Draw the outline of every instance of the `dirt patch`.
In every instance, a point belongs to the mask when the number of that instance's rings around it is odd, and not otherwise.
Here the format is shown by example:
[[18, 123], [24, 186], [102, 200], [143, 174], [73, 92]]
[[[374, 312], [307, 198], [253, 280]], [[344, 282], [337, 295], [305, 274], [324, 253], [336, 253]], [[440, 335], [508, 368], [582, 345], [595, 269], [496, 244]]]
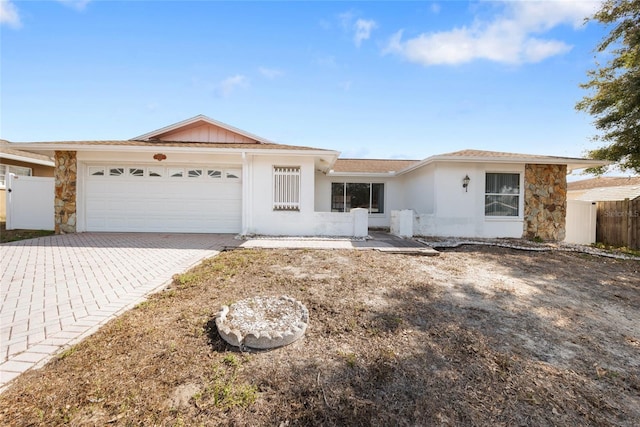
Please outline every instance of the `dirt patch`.
[[[435, 257], [419, 257], [366, 251], [242, 250], [224, 253], [176, 279], [173, 289], [160, 293], [114, 321], [42, 369], [24, 374], [0, 398], [0, 424], [7, 425], [252, 425], [568, 425], [633, 426], [640, 417], [640, 261], [605, 259], [582, 254], [554, 252], [538, 253], [491, 247], [463, 247]], [[286, 347], [267, 352], [238, 352], [218, 336], [213, 319], [220, 307], [253, 295], [289, 295], [307, 305], [310, 321], [304, 338]]]

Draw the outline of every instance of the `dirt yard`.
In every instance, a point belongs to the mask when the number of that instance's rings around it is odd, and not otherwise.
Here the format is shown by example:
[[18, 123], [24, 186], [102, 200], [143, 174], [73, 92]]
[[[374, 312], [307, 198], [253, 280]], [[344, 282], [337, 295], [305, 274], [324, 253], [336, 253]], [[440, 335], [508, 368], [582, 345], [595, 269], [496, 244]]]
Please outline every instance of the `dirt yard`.
[[[467, 246], [430, 257], [385, 254], [373, 251], [239, 250], [225, 253], [176, 278], [175, 285], [112, 322], [41, 369], [23, 374], [0, 398], [0, 425], [170, 425], [292, 426], [296, 425], [547, 426], [567, 425], [636, 426], [640, 423], [640, 261], [623, 261], [565, 252], [527, 252], [501, 248]], [[306, 304], [311, 318], [305, 337], [289, 346], [266, 352], [240, 352], [224, 343], [216, 332], [213, 319], [220, 306], [251, 296], [288, 294]]]

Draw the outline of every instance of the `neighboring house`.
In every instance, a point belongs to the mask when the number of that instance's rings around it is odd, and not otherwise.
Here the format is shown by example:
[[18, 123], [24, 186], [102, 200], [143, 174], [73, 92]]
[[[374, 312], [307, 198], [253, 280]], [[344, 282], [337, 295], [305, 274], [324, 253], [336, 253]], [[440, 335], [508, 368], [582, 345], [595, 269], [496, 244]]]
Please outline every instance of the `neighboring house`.
[[54, 162], [52, 158], [45, 155], [13, 149], [9, 141], [4, 140], [0, 140], [0, 221], [6, 221], [6, 202], [7, 190], [6, 186], [8, 174], [12, 173], [19, 176], [30, 176], [53, 177], [54, 173]]
[[435, 156], [422, 160], [388, 160], [338, 159], [339, 151], [278, 144], [201, 115], [125, 141], [76, 141], [15, 144], [16, 148], [54, 156], [56, 163], [56, 183], [55, 220], [57, 232], [118, 231], [234, 233], [272, 235], [325, 235], [366, 236], [368, 227], [386, 227], [405, 235], [426, 235], [480, 237], [537, 237], [547, 240], [562, 240], [564, 236], [566, 199], [566, 175], [570, 170], [602, 165], [601, 161], [582, 159], [469, 150]]
[[599, 177], [590, 179], [572, 182], [568, 183], [567, 199], [572, 200], [578, 200], [598, 202], [603, 201], [617, 201], [627, 199], [631, 200], [640, 197], [640, 177]]

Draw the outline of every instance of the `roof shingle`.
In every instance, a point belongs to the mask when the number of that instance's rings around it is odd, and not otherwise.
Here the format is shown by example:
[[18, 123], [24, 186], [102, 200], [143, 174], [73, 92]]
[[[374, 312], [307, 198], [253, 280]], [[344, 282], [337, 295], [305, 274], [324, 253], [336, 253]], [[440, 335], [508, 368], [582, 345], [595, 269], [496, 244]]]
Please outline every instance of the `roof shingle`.
[[418, 162], [418, 160], [377, 159], [350, 159], [338, 158], [333, 167], [333, 172], [344, 173], [385, 173], [396, 172]]

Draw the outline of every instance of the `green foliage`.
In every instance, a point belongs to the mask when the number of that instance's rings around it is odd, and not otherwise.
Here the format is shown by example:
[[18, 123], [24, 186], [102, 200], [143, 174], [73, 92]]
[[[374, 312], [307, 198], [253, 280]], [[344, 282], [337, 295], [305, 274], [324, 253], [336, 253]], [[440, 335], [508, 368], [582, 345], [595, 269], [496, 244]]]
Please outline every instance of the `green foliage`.
[[[580, 86], [591, 93], [576, 104], [576, 109], [590, 114], [595, 117], [594, 125], [601, 132], [593, 139], [603, 144], [599, 148], [589, 151], [589, 157], [617, 162], [621, 168], [632, 170], [640, 174], [640, 0], [606, 0], [590, 20], [599, 22], [611, 28], [610, 32], [596, 48], [597, 52], [611, 57], [605, 65], [596, 64], [598, 69], [588, 71], [589, 81]], [[605, 172], [607, 167], [591, 169], [590, 172], [601, 173]]]
[[193, 400], [196, 406], [201, 410], [206, 410], [212, 408], [227, 410], [234, 407], [246, 407], [252, 405], [256, 400], [258, 396], [258, 390], [255, 386], [239, 381], [238, 376], [238, 370], [240, 366], [240, 362], [234, 355], [227, 355], [223, 360], [223, 366], [213, 366], [205, 388], [193, 396]]
[[62, 360], [74, 354], [77, 350], [77, 346], [71, 346], [63, 351], [57, 356], [58, 360]]

